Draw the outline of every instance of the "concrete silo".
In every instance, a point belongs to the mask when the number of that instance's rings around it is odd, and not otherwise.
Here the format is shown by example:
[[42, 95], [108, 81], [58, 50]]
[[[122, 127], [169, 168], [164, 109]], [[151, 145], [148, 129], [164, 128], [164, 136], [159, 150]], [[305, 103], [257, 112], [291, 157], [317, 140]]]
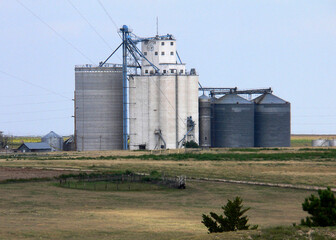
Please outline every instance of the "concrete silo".
[[62, 137], [55, 133], [55, 132], [52, 131], [46, 135], [43, 137], [42, 137], [41, 141], [46, 143], [51, 146], [53, 152], [54, 151], [62, 151], [63, 149], [63, 142], [64, 142]]
[[106, 150], [123, 149], [123, 94], [122, 71], [122, 66], [114, 64], [106, 64], [101, 67], [96, 67], [91, 65], [75, 66], [75, 130], [76, 148], [78, 151], [93, 150]]
[[[132, 150], [139, 149], [173, 149], [181, 147], [184, 142], [193, 140], [198, 143], [198, 76], [195, 71], [187, 72], [184, 63], [178, 63], [178, 58], [176, 50], [176, 41], [171, 34], [166, 36], [157, 36], [141, 42], [141, 50], [143, 54], [151, 63], [144, 60], [141, 63], [141, 74], [130, 76], [129, 81], [129, 105], [130, 119], [129, 123], [130, 137], [130, 144], [129, 148]], [[159, 70], [153, 68], [153, 65], [158, 67]]]
[[270, 93], [266, 93], [254, 99], [255, 105], [255, 147], [290, 147], [290, 103]]
[[237, 147], [254, 147], [254, 104], [251, 102], [241, 97], [236, 94], [226, 94], [226, 95], [218, 99], [212, 103], [213, 107], [211, 127], [212, 143], [212, 147], [228, 147], [232, 148]]
[[203, 94], [203, 95], [199, 97], [199, 146], [203, 148], [207, 148], [211, 147], [211, 99]]

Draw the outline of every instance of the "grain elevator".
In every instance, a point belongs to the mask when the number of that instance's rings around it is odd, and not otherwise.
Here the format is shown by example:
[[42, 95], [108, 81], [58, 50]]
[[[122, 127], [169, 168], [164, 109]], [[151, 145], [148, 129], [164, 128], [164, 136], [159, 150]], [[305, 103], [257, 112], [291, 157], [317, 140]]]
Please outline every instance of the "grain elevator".
[[[214, 87], [203, 87], [199, 82], [199, 77], [195, 69], [187, 70], [186, 64], [182, 62], [177, 50], [177, 42], [174, 36], [169, 34], [143, 38], [137, 36], [124, 24], [120, 30], [122, 42], [105, 61], [101, 62], [97, 65], [88, 64], [75, 67], [75, 122], [75, 143], [77, 151], [98, 150], [138, 150], [175, 149], [184, 147], [187, 143], [192, 141], [202, 148], [216, 147], [221, 148], [250, 147], [285, 147], [290, 146], [290, 103], [272, 94], [272, 88], [260, 89], [238, 90], [237, 87], [232, 88]], [[122, 64], [112, 64], [107, 62], [110, 58], [119, 48], [122, 49]]]
[[[198, 76], [195, 70], [188, 72], [184, 63], [179, 63], [176, 48], [176, 39], [171, 35], [161, 37], [157, 36], [141, 43], [141, 50], [144, 55], [149, 61], [142, 60], [141, 64], [142, 66], [140, 75], [134, 75], [129, 77], [129, 98], [130, 118], [129, 123], [130, 133], [129, 135], [130, 141], [129, 145], [130, 149], [172, 149], [182, 147], [183, 143], [191, 140], [198, 142], [198, 122]], [[159, 71], [154, 68], [152, 64], [158, 67]]]

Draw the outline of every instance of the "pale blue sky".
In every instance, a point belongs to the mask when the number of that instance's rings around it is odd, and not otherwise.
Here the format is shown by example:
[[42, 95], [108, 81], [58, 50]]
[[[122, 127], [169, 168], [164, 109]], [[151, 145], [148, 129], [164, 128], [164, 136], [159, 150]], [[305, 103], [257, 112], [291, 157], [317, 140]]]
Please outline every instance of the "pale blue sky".
[[[118, 26], [129, 25], [138, 36], [153, 36], [156, 32], [156, 16], [159, 16], [159, 34], [171, 33], [176, 37], [178, 50], [183, 62], [187, 63], [188, 68], [195, 67], [200, 76], [200, 81], [203, 86], [250, 88], [272, 87], [276, 95], [292, 103], [292, 133], [336, 134], [336, 8], [336, 1], [283, 0], [245, 1], [234, 0], [200, 1], [195, 0], [143, 1], [116, 1], [100, 0]], [[87, 57], [83, 56], [40, 21], [15, 0], [0, 0], [0, 58], [1, 108], [0, 131], [15, 135], [43, 135], [52, 130], [63, 135], [73, 134], [73, 113], [74, 65], [89, 63], [88, 57], [95, 63], [105, 59], [120, 42], [116, 29], [96, 0], [70, 0], [108, 43], [101, 40], [98, 36], [66, 0], [22, 0], [20, 1]], [[119, 57], [113, 57], [110, 62], [120, 62]], [[10, 74], [30, 83], [24, 82], [3, 73]]]

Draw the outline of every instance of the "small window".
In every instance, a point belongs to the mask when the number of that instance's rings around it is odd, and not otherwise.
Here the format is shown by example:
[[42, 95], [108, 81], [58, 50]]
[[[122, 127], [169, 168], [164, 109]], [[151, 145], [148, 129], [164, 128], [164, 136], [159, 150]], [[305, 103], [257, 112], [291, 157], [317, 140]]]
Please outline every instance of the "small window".
[[148, 73], [148, 70], [145, 70], [145, 73]]
[[174, 52], [170, 52], [170, 55], [174, 55]]
[[165, 52], [161, 52], [162, 57], [164, 54], [165, 56]]
[[207, 140], [207, 137], [205, 137], [205, 140]]
[[163, 70], [163, 73], [166, 73], [166, 70]]
[[181, 68], [180, 73], [183, 73], [183, 70]]
[[150, 74], [153, 74], [155, 72], [152, 70], [151, 69]]
[[170, 73], [174, 73], [174, 69], [169, 70], [172, 72]]
[[163, 42], [161, 42], [161, 45], [164, 46], [166, 44]]
[[147, 52], [144, 52], [144, 55], [147, 56]]
[[155, 55], [158, 55], [158, 52], [155, 52]]
[[170, 45], [173, 46], [174, 44], [174, 42], [170, 42]]

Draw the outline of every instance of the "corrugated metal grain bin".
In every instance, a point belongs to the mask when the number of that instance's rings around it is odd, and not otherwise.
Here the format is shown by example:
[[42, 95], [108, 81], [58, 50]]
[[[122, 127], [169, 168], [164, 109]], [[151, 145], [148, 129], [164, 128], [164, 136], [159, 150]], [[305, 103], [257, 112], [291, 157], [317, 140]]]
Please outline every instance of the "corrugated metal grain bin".
[[329, 146], [334, 147], [336, 146], [336, 139], [331, 139], [333, 140], [329, 140]]
[[108, 67], [93, 67], [88, 65], [75, 68], [75, 125], [76, 145], [78, 151], [95, 150], [106, 150], [123, 149], [123, 96], [122, 73], [122, 67], [110, 64]]
[[330, 141], [327, 139], [315, 139], [317, 140], [312, 140], [312, 146], [315, 147], [326, 147], [330, 146]]
[[228, 94], [213, 102], [213, 112], [211, 128], [212, 128], [212, 147], [229, 147], [233, 148], [238, 147], [254, 147], [254, 104], [251, 102], [241, 97], [236, 94]]
[[62, 137], [55, 133], [56, 132], [51, 131], [51, 132], [44, 136], [41, 140], [42, 142], [46, 143], [51, 146], [53, 152], [54, 151], [62, 151], [63, 149], [63, 142], [64, 142]]
[[270, 93], [266, 93], [254, 99], [255, 105], [255, 147], [290, 147], [290, 103]]
[[208, 148], [211, 147], [211, 103], [210, 98], [206, 96], [203, 93], [203, 95], [199, 97], [199, 143], [200, 147], [204, 148]]

